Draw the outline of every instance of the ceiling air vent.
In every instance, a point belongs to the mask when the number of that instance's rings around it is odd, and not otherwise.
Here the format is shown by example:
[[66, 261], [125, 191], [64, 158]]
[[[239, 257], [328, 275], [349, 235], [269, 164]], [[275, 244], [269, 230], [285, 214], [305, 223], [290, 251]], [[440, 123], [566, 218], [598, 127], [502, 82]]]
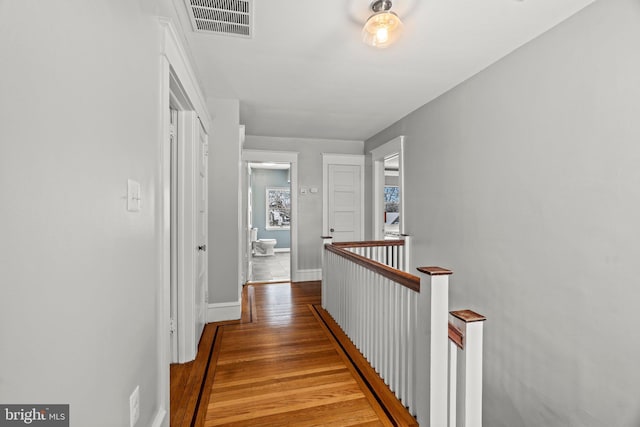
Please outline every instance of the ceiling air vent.
[[252, 35], [252, 19], [251, 15], [252, 7], [252, 0], [185, 0], [194, 31], [201, 32], [229, 35], [250, 38]]

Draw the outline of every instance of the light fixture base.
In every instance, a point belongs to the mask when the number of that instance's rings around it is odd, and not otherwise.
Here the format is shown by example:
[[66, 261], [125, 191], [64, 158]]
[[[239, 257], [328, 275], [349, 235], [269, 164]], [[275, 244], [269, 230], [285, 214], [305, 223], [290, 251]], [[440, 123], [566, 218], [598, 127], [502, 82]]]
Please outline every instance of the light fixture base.
[[390, 10], [392, 6], [392, 1], [390, 0], [377, 0], [372, 3], [370, 7], [372, 11], [378, 13], [376, 12], [386, 11]]

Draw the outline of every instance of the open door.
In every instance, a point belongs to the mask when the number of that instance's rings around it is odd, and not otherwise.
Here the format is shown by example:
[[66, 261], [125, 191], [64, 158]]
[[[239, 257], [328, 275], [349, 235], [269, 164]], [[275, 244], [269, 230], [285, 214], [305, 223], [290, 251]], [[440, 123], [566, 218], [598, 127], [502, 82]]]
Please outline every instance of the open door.
[[208, 178], [208, 150], [207, 135], [200, 121], [198, 119], [199, 129], [196, 172], [196, 193], [197, 197], [196, 208], [196, 244], [197, 248], [196, 263], [196, 268], [197, 274], [195, 284], [195, 309], [196, 315], [195, 319], [196, 337], [195, 344], [197, 345], [206, 323], [207, 306], [208, 296], [208, 258], [206, 253], [208, 238], [208, 190], [207, 186]]
[[208, 261], [207, 257], [208, 221], [208, 192], [207, 188], [208, 172], [208, 153], [207, 134], [195, 112], [182, 109], [183, 105], [176, 100], [172, 106], [171, 161], [171, 222], [171, 278], [170, 282], [171, 348], [171, 362], [184, 363], [195, 359], [199, 341], [206, 322], [208, 294]]

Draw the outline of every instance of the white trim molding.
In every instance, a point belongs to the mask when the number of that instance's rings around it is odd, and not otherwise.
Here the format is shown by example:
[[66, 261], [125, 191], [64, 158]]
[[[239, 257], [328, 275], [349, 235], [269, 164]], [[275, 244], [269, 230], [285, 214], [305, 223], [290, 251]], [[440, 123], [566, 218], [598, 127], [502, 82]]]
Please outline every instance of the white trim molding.
[[153, 427], [168, 427], [168, 422], [164, 422], [167, 420], [166, 414], [167, 416], [167, 411], [163, 408], [159, 408], [153, 421], [151, 425]]
[[322, 269], [320, 268], [318, 269], [309, 269], [297, 270], [294, 277], [292, 277], [292, 281], [297, 282], [314, 281], [318, 281], [322, 279]]
[[174, 24], [169, 18], [159, 17], [158, 20], [162, 30], [163, 42], [163, 48], [161, 54], [168, 60], [172, 67], [172, 71], [177, 77], [184, 90], [188, 95], [193, 108], [197, 113], [207, 133], [209, 133], [211, 126], [211, 119], [206, 105], [205, 98], [201, 90], [193, 68], [191, 64], [186, 50], [181, 42]]
[[241, 301], [235, 301], [237, 302], [219, 303], [209, 304], [207, 312], [207, 323], [216, 322], [230, 320], [236, 320], [241, 318]]
[[157, 396], [158, 411], [153, 423], [153, 427], [164, 427], [169, 425], [167, 414], [170, 410], [170, 384], [171, 342], [169, 336], [171, 311], [170, 306], [171, 285], [170, 274], [170, 228], [171, 209], [169, 197], [171, 185], [170, 164], [171, 155], [170, 144], [170, 107], [171, 87], [174, 82], [188, 98], [191, 110], [195, 111], [206, 130], [210, 129], [211, 120], [206, 104], [187, 54], [174, 25], [170, 19], [158, 18], [158, 34], [160, 39], [159, 70], [160, 85], [158, 89], [159, 99], [159, 110], [158, 149], [159, 173], [156, 178], [157, 184], [156, 197], [158, 201], [155, 213], [157, 227], [155, 231], [159, 237], [158, 254], [158, 265], [159, 289], [157, 326], [158, 376]]

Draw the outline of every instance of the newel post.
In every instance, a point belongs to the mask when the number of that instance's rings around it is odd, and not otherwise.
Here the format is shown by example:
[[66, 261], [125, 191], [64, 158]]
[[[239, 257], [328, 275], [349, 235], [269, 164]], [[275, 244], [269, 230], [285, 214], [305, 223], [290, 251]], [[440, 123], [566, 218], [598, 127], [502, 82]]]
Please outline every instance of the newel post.
[[323, 308], [327, 310], [327, 295], [328, 273], [328, 268], [326, 264], [325, 245], [332, 243], [332, 236], [321, 236], [322, 241], [321, 254], [322, 282], [321, 280], [321, 303]]
[[463, 347], [458, 364], [460, 371], [459, 391], [458, 396], [460, 396], [457, 413], [457, 418], [462, 421], [462, 427], [482, 427], [482, 392], [483, 372], [482, 368], [483, 360], [483, 329], [485, 317], [471, 310], [451, 311], [451, 319], [454, 326], [461, 330], [464, 338]]
[[406, 234], [402, 234], [400, 239], [404, 240], [404, 245], [402, 265], [402, 269], [407, 272], [411, 271], [411, 259], [412, 239], [410, 235]]
[[448, 316], [449, 277], [452, 273], [451, 271], [440, 267], [419, 267], [418, 271], [426, 276], [421, 277], [420, 300], [419, 310], [427, 315], [419, 316], [418, 326], [420, 334], [419, 348], [426, 346], [426, 351], [418, 353], [418, 366], [429, 361], [428, 369], [420, 375], [421, 382], [426, 380], [426, 385], [419, 386], [422, 390], [418, 390], [417, 396], [426, 395], [421, 393], [422, 391], [429, 396], [429, 400], [420, 405], [423, 409], [418, 412], [418, 423], [422, 425], [443, 427], [447, 425], [448, 407]]

